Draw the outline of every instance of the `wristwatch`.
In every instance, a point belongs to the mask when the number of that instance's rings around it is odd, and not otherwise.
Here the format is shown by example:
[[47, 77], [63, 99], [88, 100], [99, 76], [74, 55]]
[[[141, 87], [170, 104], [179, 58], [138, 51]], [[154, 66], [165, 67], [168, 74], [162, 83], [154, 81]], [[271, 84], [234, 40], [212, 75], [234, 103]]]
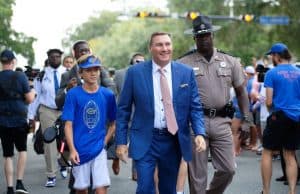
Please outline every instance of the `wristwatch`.
[[243, 121], [252, 122], [251, 118], [248, 114], [244, 114], [242, 118]]

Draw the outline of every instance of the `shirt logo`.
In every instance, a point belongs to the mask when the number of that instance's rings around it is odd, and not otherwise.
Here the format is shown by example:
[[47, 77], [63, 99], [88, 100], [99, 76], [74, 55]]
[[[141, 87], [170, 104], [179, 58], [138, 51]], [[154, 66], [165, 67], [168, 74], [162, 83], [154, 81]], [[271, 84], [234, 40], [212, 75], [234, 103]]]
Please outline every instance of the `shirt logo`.
[[83, 112], [83, 114], [84, 122], [88, 129], [90, 129], [89, 133], [90, 131], [96, 127], [100, 119], [100, 112], [98, 107], [94, 100], [90, 100], [85, 106]]

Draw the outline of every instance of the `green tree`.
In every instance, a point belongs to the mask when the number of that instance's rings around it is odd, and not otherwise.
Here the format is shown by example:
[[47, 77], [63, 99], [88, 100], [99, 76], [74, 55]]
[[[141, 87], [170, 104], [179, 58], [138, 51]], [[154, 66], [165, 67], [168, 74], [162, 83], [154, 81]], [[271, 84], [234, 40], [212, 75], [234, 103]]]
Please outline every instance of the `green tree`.
[[17, 53], [20, 54], [25, 57], [28, 61], [28, 65], [33, 65], [34, 61], [34, 53], [32, 45], [33, 43], [36, 39], [35, 38], [26, 36], [24, 33], [19, 33], [15, 31], [11, 28], [11, 20], [13, 12], [12, 7], [15, 3], [15, 1], [13, 0], [0, 0], [0, 49], [2, 50], [5, 48], [9, 48], [13, 50]]
[[94, 53], [96, 53], [100, 56], [102, 60], [105, 65], [110, 67], [121, 68], [129, 64], [129, 60], [131, 56], [134, 52], [140, 52], [144, 54], [148, 58], [150, 58], [148, 48], [150, 35], [156, 31], [161, 31], [172, 32], [174, 44], [173, 46], [175, 49], [173, 54], [175, 58], [179, 56], [188, 49], [189, 44], [185, 43], [189, 40], [183, 38], [182, 31], [179, 31], [176, 29], [185, 24], [181, 20], [167, 19], [162, 19], [160, 18], [156, 19], [150, 18], [152, 19], [145, 18], [143, 19], [135, 18], [128, 21], [115, 23], [110, 29], [104, 36], [98, 37], [90, 41], [91, 45], [94, 46]]
[[73, 42], [79, 39], [84, 39], [89, 41], [94, 54], [99, 55], [104, 65], [107, 67], [121, 68], [127, 66], [131, 55], [135, 52], [140, 52], [144, 54], [149, 58], [148, 51], [148, 40], [152, 32], [157, 31], [165, 31], [170, 32], [173, 36], [175, 50], [174, 55], [175, 58], [180, 56], [187, 51], [192, 43], [192, 39], [188, 39], [184, 38], [183, 31], [185, 28], [185, 21], [181, 20], [166, 18], [132, 18], [126, 21], [121, 21], [117, 20], [118, 13], [104, 12], [97, 17], [89, 19], [88, 21], [77, 28], [74, 33], [70, 33], [63, 41], [66, 48], [71, 46]]
[[[249, 64], [252, 57], [262, 57], [264, 54], [274, 42], [283, 42], [287, 44], [296, 58], [299, 57], [300, 45], [300, 39], [296, 37], [300, 31], [299, 19], [300, 13], [297, 11], [300, 6], [300, 2], [291, 0], [272, 0], [268, 1], [260, 0], [253, 1], [245, 0], [235, 0], [234, 12], [236, 16], [247, 14], [253, 14], [256, 16], [255, 21], [248, 23], [242, 21], [220, 20], [213, 20], [214, 24], [222, 25], [222, 29], [215, 34], [215, 45], [219, 48], [234, 55], [234, 56], [241, 57], [244, 64]], [[228, 15], [229, 11], [229, 7], [224, 7], [224, 0], [215, 0], [207, 1], [201, 0], [197, 1], [187, 0], [169, 0], [169, 6], [172, 11], [184, 12], [185, 11], [199, 11], [203, 14], [208, 15]], [[271, 26], [267, 26], [259, 24], [259, 15], [286, 15], [290, 17], [292, 22], [286, 26], [275, 25]]]
[[71, 29], [68, 30], [66, 38], [63, 39], [62, 43], [65, 48], [72, 46], [73, 43], [78, 40], [88, 40], [92, 39], [96, 37], [103, 36], [110, 28], [113, 24], [117, 22], [117, 19], [118, 13], [114, 12], [103, 11], [98, 17], [93, 17], [89, 18], [89, 20], [76, 28], [75, 31], [71, 31], [73, 30]]

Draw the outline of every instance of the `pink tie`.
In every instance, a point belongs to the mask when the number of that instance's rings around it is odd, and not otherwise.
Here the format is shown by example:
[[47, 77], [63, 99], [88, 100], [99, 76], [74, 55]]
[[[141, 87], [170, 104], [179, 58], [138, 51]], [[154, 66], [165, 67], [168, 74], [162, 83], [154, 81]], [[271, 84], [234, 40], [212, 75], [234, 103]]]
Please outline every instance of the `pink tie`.
[[170, 92], [168, 85], [167, 79], [164, 74], [163, 69], [159, 69], [160, 75], [161, 73], [160, 80], [160, 85], [163, 102], [163, 103], [165, 114], [167, 125], [168, 130], [171, 134], [175, 135], [178, 129], [177, 121], [176, 120], [171, 97]]

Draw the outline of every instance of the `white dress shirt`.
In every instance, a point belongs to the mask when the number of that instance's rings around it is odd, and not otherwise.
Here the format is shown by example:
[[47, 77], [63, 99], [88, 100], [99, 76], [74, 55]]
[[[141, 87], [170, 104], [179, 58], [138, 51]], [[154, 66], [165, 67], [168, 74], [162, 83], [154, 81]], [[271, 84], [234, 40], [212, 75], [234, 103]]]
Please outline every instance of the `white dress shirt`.
[[41, 81], [37, 79], [34, 80], [34, 88], [37, 94], [37, 96], [35, 100], [29, 106], [28, 113], [28, 117], [29, 119], [33, 119], [36, 115], [39, 105], [43, 105], [49, 108], [53, 109], [57, 109], [57, 107], [55, 101], [55, 95], [56, 97], [54, 82], [54, 71], [56, 70], [59, 85], [61, 80], [61, 75], [66, 72], [66, 68], [61, 65], [56, 69], [55, 69], [49, 66], [44, 69], [45, 73], [42, 80]]
[[[164, 108], [162, 101], [162, 97], [160, 85], [160, 79], [161, 73], [160, 75], [159, 69], [162, 67], [158, 66], [152, 59], [152, 72], [153, 82], [154, 102], [154, 108], [155, 112], [154, 117], [154, 128], [163, 129], [161, 128], [166, 128], [167, 126], [165, 115]], [[172, 99], [172, 78], [171, 67], [171, 63], [168, 63], [163, 69], [164, 75], [166, 76], [170, 92], [171, 97]]]

